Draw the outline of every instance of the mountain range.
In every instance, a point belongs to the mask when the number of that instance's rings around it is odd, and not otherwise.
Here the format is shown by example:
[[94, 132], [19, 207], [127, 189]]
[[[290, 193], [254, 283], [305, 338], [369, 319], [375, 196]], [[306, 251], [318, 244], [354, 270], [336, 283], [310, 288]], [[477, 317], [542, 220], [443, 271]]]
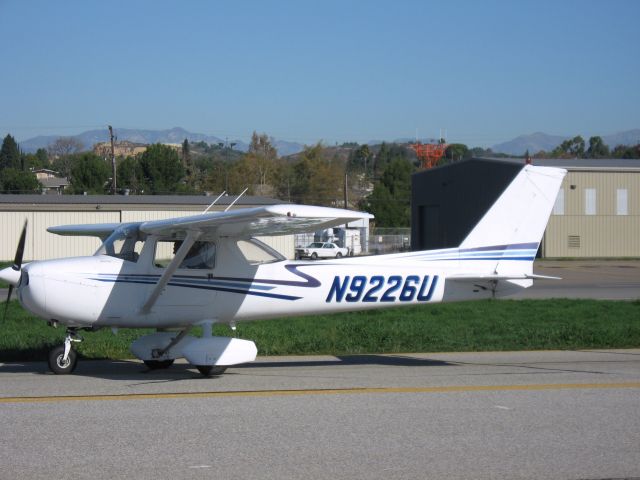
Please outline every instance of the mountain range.
[[[564, 141], [574, 136], [564, 136], [552, 135], [540, 132], [537, 132], [529, 135], [522, 135], [510, 141], [494, 145], [491, 148], [494, 152], [512, 155], [522, 155], [528, 150], [532, 155], [542, 150], [549, 152], [557, 147]], [[618, 145], [635, 145], [640, 143], [640, 129], [635, 129], [602, 136], [603, 142], [612, 149]], [[589, 136], [583, 136], [587, 148]]]
[[[182, 143], [186, 138], [192, 143], [203, 141], [210, 144], [225, 142], [225, 140], [216, 136], [190, 132], [180, 127], [176, 127], [166, 130], [117, 129], [113, 129], [117, 139], [146, 144], [161, 143]], [[109, 141], [109, 131], [105, 129], [87, 131], [69, 137], [80, 142], [85, 149], [89, 149], [96, 143]], [[38, 136], [19, 142], [21, 150], [31, 154], [40, 148], [45, 148], [58, 139], [61, 135], [52, 135], [48, 136]], [[298, 143], [275, 139], [273, 143], [281, 156], [301, 152], [304, 146]], [[230, 140], [229, 143], [235, 143], [234, 148], [243, 152], [248, 150], [249, 145], [241, 140]]]
[[[190, 132], [178, 126], [170, 129], [164, 130], [115, 129], [115, 133], [118, 139], [147, 144], [158, 143], [182, 143], [186, 137], [191, 143], [203, 141], [210, 144], [216, 144], [226, 141], [217, 136]], [[512, 155], [522, 155], [528, 150], [532, 155], [542, 150], [549, 152], [571, 136], [552, 135], [541, 132], [537, 132], [532, 134], [519, 136], [509, 141], [497, 144], [490, 147], [494, 152]], [[640, 129], [635, 129], [602, 136], [604, 143], [613, 149], [617, 145], [635, 145], [640, 143]], [[109, 141], [109, 134], [107, 128], [87, 131], [71, 137], [81, 142], [85, 149], [89, 149], [96, 143]], [[38, 136], [19, 142], [21, 150], [28, 153], [33, 153], [39, 148], [45, 148], [58, 139], [60, 135]], [[301, 152], [305, 148], [303, 144], [278, 139], [274, 139], [273, 143], [281, 157]], [[241, 140], [231, 140], [235, 144], [234, 148], [243, 152], [248, 150], [249, 145]], [[398, 139], [394, 143], [412, 143], [412, 139]], [[383, 141], [370, 141], [370, 145], [374, 143], [379, 144]], [[583, 137], [588, 146], [588, 137]]]

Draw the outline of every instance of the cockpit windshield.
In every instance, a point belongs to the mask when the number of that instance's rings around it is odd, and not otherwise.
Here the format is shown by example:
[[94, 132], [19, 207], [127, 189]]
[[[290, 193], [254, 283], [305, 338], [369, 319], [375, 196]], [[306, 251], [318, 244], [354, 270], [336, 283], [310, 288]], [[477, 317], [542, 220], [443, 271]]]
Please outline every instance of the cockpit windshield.
[[140, 232], [137, 224], [132, 225], [124, 225], [115, 230], [103, 243], [94, 255], [105, 255], [136, 263], [138, 259], [144, 243], [144, 235]]

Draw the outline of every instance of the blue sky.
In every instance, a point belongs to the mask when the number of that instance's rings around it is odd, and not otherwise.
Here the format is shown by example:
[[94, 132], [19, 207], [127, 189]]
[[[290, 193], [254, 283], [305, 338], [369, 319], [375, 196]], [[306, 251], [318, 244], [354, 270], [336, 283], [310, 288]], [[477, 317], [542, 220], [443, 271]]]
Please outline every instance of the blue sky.
[[358, 141], [420, 136], [434, 139], [445, 128], [449, 141], [484, 147], [539, 130], [553, 134], [607, 134], [640, 127], [640, 42], [637, 29], [640, 1], [548, 1], [316, 1], [38, 1], [0, 0], [0, 136], [11, 132], [19, 141], [38, 135], [73, 134], [111, 124], [118, 128], [164, 129], [179, 126], [193, 132], [247, 139], [253, 130], [300, 143]]

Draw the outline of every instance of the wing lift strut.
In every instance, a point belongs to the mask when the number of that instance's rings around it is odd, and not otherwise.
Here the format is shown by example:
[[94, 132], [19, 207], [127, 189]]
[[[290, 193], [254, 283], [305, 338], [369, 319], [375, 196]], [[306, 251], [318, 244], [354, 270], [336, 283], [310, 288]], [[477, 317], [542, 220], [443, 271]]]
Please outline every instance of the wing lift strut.
[[193, 245], [202, 234], [200, 231], [188, 231], [187, 236], [160, 278], [154, 289], [141, 309], [141, 314], [148, 314], [165, 288], [178, 267], [182, 262]]
[[[202, 234], [202, 232], [196, 231], [188, 231], [187, 236], [160, 278], [154, 289], [141, 309], [141, 314], [148, 314], [157, 300], [164, 290], [177, 268], [182, 262], [193, 245]], [[186, 336], [191, 329], [191, 325], [179, 332], [177, 336], [173, 338], [167, 346], [161, 349], [154, 349], [151, 354], [155, 358], [160, 358]]]

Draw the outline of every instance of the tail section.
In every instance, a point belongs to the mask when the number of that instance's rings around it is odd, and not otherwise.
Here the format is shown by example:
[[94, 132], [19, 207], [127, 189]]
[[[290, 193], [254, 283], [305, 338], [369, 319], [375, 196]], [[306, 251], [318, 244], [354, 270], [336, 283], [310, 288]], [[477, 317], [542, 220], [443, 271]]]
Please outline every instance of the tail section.
[[475, 249], [486, 247], [505, 246], [514, 250], [521, 249], [537, 249], [541, 240], [563, 179], [566, 174], [566, 170], [555, 168], [526, 165], [520, 172], [460, 245], [460, 249]]
[[533, 262], [566, 171], [562, 169], [526, 165], [519, 173], [461, 244], [458, 250], [460, 261], [460, 273], [448, 276], [449, 282], [445, 290], [444, 300], [448, 301], [475, 298], [483, 298], [487, 295], [494, 297], [508, 295], [532, 285], [534, 278], [543, 278], [533, 274]]
[[[493, 259], [495, 263], [485, 262], [477, 266], [485, 271], [490, 270], [495, 275], [514, 275], [531, 274], [533, 270], [533, 262], [566, 171], [562, 169], [526, 165], [515, 178], [460, 245], [461, 258], [465, 256], [464, 251], [479, 252], [475, 254]], [[522, 282], [522, 286], [530, 286], [530, 282]]]

